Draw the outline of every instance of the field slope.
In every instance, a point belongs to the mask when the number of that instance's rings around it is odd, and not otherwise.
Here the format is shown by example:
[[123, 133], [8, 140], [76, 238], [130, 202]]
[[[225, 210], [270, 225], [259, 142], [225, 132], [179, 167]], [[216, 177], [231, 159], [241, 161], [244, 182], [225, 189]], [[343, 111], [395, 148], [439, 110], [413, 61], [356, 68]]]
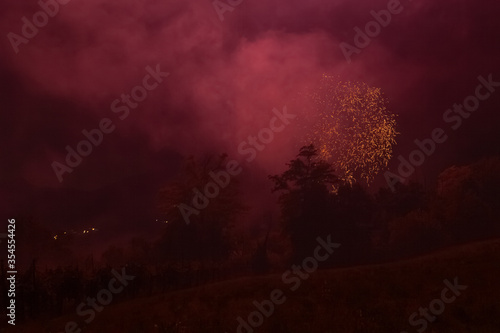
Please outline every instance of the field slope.
[[[107, 306], [82, 332], [130, 333], [161, 332], [212, 333], [237, 332], [237, 317], [247, 318], [250, 313], [256, 309], [252, 302], [266, 300], [273, 289], [282, 289], [287, 300], [283, 304], [275, 306], [274, 312], [254, 332], [316, 333], [356, 332], [363, 333], [416, 332], [421, 326], [410, 326], [408, 320], [411, 314], [421, 307], [428, 307], [431, 300], [441, 297], [445, 278], [452, 282], [456, 276], [459, 283], [468, 286], [456, 300], [446, 305], [444, 312], [428, 325], [426, 332], [463, 332], [500, 333], [500, 240], [494, 240], [460, 246], [429, 255], [395, 263], [341, 269], [317, 270], [294, 291], [290, 290], [291, 285], [283, 282], [280, 274], [258, 277], [245, 278], [213, 284], [201, 287], [158, 295]], [[82, 319], [73, 314], [46, 322], [19, 326], [7, 332], [63, 332], [66, 321]], [[169, 327], [174, 323], [178, 326], [174, 329]], [[335, 253], [341, 256], [341, 248]]]

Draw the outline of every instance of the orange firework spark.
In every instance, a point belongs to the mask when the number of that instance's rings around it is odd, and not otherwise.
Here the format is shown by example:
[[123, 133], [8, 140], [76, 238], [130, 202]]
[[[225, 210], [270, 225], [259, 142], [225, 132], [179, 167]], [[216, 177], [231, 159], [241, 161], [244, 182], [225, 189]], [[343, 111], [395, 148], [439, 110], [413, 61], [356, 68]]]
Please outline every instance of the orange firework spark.
[[318, 118], [312, 126], [312, 130], [306, 138], [308, 143], [313, 142], [318, 149], [321, 157], [333, 164], [339, 177], [349, 184], [362, 181], [368, 184], [372, 182], [376, 174], [386, 167], [392, 155], [392, 150], [397, 133], [395, 129], [396, 123], [395, 116], [387, 110], [386, 106], [388, 102], [379, 88], [371, 87], [361, 82], [345, 82], [337, 80], [331, 76], [323, 75], [319, 89], [311, 95], [318, 112]]

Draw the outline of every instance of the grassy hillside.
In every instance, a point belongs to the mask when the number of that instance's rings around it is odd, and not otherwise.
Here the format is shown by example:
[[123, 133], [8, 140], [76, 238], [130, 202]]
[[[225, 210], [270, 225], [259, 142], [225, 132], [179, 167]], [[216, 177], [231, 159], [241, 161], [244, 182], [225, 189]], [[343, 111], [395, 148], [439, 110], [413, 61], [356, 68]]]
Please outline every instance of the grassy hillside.
[[[255, 332], [326, 333], [360, 332], [381, 333], [408, 331], [416, 333], [420, 325], [412, 327], [408, 322], [410, 315], [421, 307], [428, 307], [431, 300], [441, 297], [445, 279], [452, 281], [456, 276], [460, 285], [467, 285], [467, 289], [454, 301], [446, 305], [444, 311], [433, 323], [429, 323], [426, 332], [463, 332], [500, 333], [500, 288], [498, 281], [500, 274], [500, 239], [461, 246], [430, 255], [396, 263], [343, 269], [317, 270], [294, 291], [290, 290], [291, 284], [286, 284], [282, 281], [281, 274], [241, 279], [139, 299], [106, 307], [82, 332], [96, 333], [185, 332], [207, 333], [237, 332], [237, 316], [245, 318], [256, 309], [252, 302], [270, 298], [270, 292], [277, 288], [284, 292], [287, 301], [280, 305], [275, 305], [274, 312]], [[74, 314], [43, 323], [20, 326], [7, 332], [62, 332], [66, 322], [72, 320], [77, 321], [82, 318]], [[166, 328], [173, 323], [177, 323], [177, 331]], [[333, 255], [342, 255], [341, 247]]]

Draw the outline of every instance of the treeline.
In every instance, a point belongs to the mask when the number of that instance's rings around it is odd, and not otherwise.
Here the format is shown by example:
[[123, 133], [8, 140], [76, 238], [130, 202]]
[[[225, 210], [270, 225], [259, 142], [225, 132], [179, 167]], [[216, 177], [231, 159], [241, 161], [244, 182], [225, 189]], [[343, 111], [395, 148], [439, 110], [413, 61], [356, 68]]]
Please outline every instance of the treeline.
[[202, 189], [214, 179], [213, 175], [222, 174], [224, 169], [225, 155], [200, 161], [188, 159], [176, 180], [161, 190], [158, 199], [158, 205], [163, 218], [168, 221], [168, 227], [159, 243], [158, 253], [163, 259], [208, 260], [221, 261], [234, 260], [236, 252], [258, 273], [274, 271], [310, 256], [317, 237], [331, 235], [335, 242], [343, 244], [337, 256], [332, 256], [326, 267], [353, 265], [393, 260], [425, 253], [456, 244], [500, 236], [499, 216], [500, 157], [492, 157], [467, 166], [448, 168], [439, 175], [435, 186], [427, 187], [415, 182], [405, 184], [397, 183], [394, 192], [387, 188], [382, 188], [372, 195], [361, 184], [347, 184], [337, 177], [332, 165], [320, 159], [314, 145], [302, 147], [296, 158], [287, 164], [287, 170], [281, 174], [269, 176], [274, 192], [280, 193], [279, 200], [281, 218], [279, 223], [269, 223], [268, 234], [253, 235], [251, 239], [234, 228], [246, 208], [239, 198], [240, 189], [238, 179], [232, 179], [208, 205], [191, 216], [189, 226], [178, 205], [193, 200], [193, 188]]
[[431, 252], [448, 246], [500, 236], [500, 158], [493, 157], [462, 167], [452, 166], [441, 173], [434, 187], [426, 189], [419, 183], [397, 184], [394, 192], [384, 187], [372, 195], [360, 184], [346, 184], [336, 176], [332, 166], [319, 158], [316, 149], [311, 145], [302, 148], [296, 158], [287, 164], [287, 170], [281, 174], [269, 176], [274, 192], [278, 192], [281, 214], [279, 222], [268, 219], [262, 232], [248, 233], [237, 227], [247, 208], [240, 198], [241, 190], [238, 178], [231, 179], [209, 204], [191, 217], [188, 225], [177, 205], [193, 200], [193, 188], [201, 188], [213, 179], [212, 175], [224, 169], [226, 155], [199, 161], [188, 159], [175, 181], [162, 188], [157, 199], [159, 219], [165, 221], [163, 233], [154, 241], [134, 237], [125, 247], [110, 246], [94, 264], [93, 258], [54, 269], [40, 269], [34, 261], [19, 281], [19, 319], [49, 317], [75, 311], [76, 306], [87, 297], [92, 297], [110, 281], [112, 268], [117, 269], [124, 267], [137, 277], [116, 301], [183, 288], [187, 288], [217, 281], [254, 274], [281, 273], [292, 264], [298, 264], [313, 254], [317, 237], [331, 236], [331, 240], [342, 245], [320, 268], [324, 268], [385, 262]]

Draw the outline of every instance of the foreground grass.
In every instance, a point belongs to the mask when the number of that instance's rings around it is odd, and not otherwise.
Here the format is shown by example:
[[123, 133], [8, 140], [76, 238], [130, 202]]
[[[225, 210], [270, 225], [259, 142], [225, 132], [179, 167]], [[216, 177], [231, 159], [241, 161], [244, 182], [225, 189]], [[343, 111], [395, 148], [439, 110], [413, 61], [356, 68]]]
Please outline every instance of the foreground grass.
[[[291, 284], [285, 284], [281, 278], [281, 274], [241, 279], [139, 299], [107, 306], [86, 328], [76, 313], [46, 322], [32, 323], [11, 328], [6, 332], [63, 332], [66, 321], [80, 321], [83, 333], [116, 333], [181, 332], [189, 333], [236, 332], [238, 324], [236, 318], [240, 316], [246, 319], [251, 312], [256, 310], [252, 302], [271, 298], [269, 294], [274, 289], [282, 289], [287, 300], [281, 305], [276, 305], [273, 314], [254, 332], [316, 333], [357, 332], [382, 333], [406, 331], [415, 333], [417, 327], [411, 327], [408, 323], [409, 316], [421, 307], [429, 307], [430, 301], [441, 296], [444, 278], [452, 281], [457, 276], [459, 283], [469, 286], [453, 303], [447, 304], [445, 310], [433, 323], [429, 323], [426, 332], [463, 332], [498, 333], [500, 326], [500, 287], [497, 280], [500, 275], [500, 240], [465, 245], [427, 256], [389, 264], [316, 271], [295, 291], [290, 290]], [[176, 324], [176, 330], [167, 327]], [[341, 254], [341, 248], [335, 252]]]

